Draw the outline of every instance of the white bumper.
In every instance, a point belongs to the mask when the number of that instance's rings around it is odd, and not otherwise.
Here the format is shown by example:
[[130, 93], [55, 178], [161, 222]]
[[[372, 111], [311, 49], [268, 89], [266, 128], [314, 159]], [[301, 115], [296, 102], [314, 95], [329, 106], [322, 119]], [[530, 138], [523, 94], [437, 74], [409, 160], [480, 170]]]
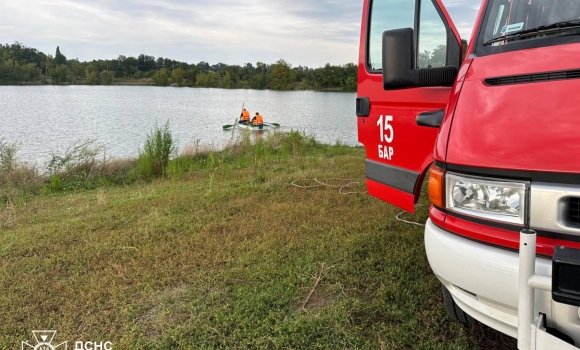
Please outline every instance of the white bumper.
[[[518, 311], [518, 282], [519, 258], [518, 253], [486, 245], [452, 234], [437, 227], [429, 219], [425, 229], [425, 243], [427, 256], [432, 269], [452, 295], [454, 300], [461, 309], [477, 320], [517, 339]], [[535, 312], [546, 314], [547, 326], [558, 329], [574, 339], [576, 344], [580, 344], [580, 308], [553, 302], [550, 292], [537, 290], [535, 294]], [[536, 263], [536, 274], [551, 276], [551, 259], [537, 258]]]

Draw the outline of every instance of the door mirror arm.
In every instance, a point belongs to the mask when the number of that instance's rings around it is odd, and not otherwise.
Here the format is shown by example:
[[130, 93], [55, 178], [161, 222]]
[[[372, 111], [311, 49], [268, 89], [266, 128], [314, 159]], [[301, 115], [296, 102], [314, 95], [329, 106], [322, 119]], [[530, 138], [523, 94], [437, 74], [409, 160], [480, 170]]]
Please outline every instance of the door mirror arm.
[[414, 38], [413, 29], [409, 28], [403, 28], [383, 32], [382, 51], [383, 49], [382, 60], [383, 86], [385, 90], [392, 90], [417, 87], [453, 86], [458, 73], [458, 68], [454, 66], [450, 66], [431, 68], [415, 69], [415, 61]]

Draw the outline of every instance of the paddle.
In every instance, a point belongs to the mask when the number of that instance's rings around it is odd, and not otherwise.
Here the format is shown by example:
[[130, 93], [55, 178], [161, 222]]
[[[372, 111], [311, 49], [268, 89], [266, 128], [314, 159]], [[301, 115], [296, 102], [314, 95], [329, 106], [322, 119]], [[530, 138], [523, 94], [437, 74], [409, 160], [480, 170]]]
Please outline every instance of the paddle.
[[[231, 128], [237, 125], [238, 124], [233, 124], [235, 125], [223, 125], [223, 130], [226, 130]], [[241, 112], [242, 114], [245, 106], [245, 102], [243, 102], [243, 106], [242, 107]]]
[[268, 123], [264, 122], [263, 125], [268, 125], [276, 127], [280, 127], [280, 124], [278, 123]]

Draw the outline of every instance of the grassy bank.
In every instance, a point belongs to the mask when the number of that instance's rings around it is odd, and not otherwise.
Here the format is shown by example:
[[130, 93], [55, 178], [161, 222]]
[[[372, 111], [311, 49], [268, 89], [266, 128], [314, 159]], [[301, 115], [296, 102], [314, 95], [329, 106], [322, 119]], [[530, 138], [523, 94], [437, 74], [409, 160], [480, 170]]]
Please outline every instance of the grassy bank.
[[[247, 137], [221, 152], [190, 150], [171, 160], [161, 178], [141, 178], [123, 183], [103, 182], [97, 186], [79, 186], [73, 190], [47, 190], [21, 197], [21, 201], [2, 203], [0, 216], [0, 348], [18, 348], [22, 340], [32, 339], [31, 330], [56, 329], [59, 341], [112, 341], [115, 349], [269, 348], [321, 349], [364, 348], [405, 349], [508, 349], [515, 342], [483, 327], [465, 328], [450, 321], [445, 314], [439, 283], [430, 270], [424, 254], [422, 228], [395, 220], [398, 210], [364, 193], [364, 149], [341, 146], [322, 145], [298, 133], [277, 134], [252, 144]], [[138, 169], [137, 161], [121, 168], [126, 176]], [[329, 186], [317, 186], [311, 179], [341, 178], [353, 180], [324, 180]], [[415, 217], [405, 219], [425, 221], [426, 204]], [[50, 186], [46, 179], [41, 186]]]

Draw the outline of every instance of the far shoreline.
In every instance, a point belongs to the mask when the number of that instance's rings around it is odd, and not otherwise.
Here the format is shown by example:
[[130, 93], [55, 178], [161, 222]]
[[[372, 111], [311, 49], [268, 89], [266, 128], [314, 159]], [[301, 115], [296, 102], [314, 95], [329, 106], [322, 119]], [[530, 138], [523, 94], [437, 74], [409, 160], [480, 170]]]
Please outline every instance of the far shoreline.
[[48, 78], [44, 83], [39, 81], [35, 82], [28, 82], [9, 84], [0, 84], [0, 87], [11, 86], [21, 86], [25, 87], [34, 86], [132, 86], [155, 87], [166, 88], [170, 87], [179, 88], [188, 88], [211, 89], [234, 90], [244, 90], [267, 91], [301, 91], [324, 92], [333, 92], [356, 93], [356, 91], [347, 90], [339, 87], [335, 88], [311, 89], [303, 89], [299, 88], [289, 89], [267, 89], [245, 88], [204, 87], [185, 85], [178, 86], [177, 84], [173, 84], [162, 86], [155, 85], [153, 81], [149, 79], [142, 79], [138, 81], [123, 81], [113, 82], [110, 84], [86, 84], [81, 82], [77, 83], [52, 84]]

